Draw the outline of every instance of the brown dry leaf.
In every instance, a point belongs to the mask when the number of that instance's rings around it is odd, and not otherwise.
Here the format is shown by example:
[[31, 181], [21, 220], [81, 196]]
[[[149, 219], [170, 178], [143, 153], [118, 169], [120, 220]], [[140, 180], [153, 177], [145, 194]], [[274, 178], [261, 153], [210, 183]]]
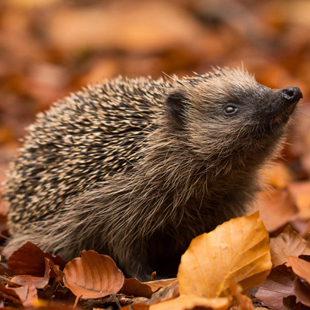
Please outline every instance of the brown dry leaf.
[[[58, 278], [60, 282], [64, 283], [63, 282], [64, 275], [63, 271], [61, 271], [59, 266], [54, 264], [50, 259], [49, 261], [52, 271], [50, 275], [53, 278]], [[47, 259], [46, 257], [45, 259]]]
[[275, 310], [284, 310], [283, 303], [283, 298], [287, 297], [291, 295], [295, 295], [294, 291], [292, 274], [285, 265], [281, 265], [273, 268], [270, 274], [265, 282], [260, 285], [255, 297], [262, 301], [263, 305]]
[[306, 220], [310, 219], [310, 194], [309, 196], [310, 190], [310, 183], [309, 181], [307, 182], [294, 182], [290, 184], [288, 188], [289, 188], [290, 193], [292, 194], [296, 201], [296, 204], [299, 210], [299, 217]]
[[287, 226], [282, 233], [275, 238], [270, 239], [270, 247], [271, 259], [274, 267], [281, 265], [287, 262], [289, 256], [298, 256], [303, 254], [310, 255], [310, 243], [301, 237], [301, 235], [292, 230], [290, 226]]
[[146, 302], [149, 304], [154, 304], [159, 302], [160, 301], [164, 301], [170, 299], [175, 298], [179, 296], [179, 284], [177, 280], [176, 280], [169, 285], [161, 288], [153, 294], [151, 298]]
[[302, 303], [308, 306], [310, 306], [310, 288], [309, 284], [305, 283], [304, 283], [298, 278], [297, 277], [294, 281], [294, 291], [296, 295]]
[[229, 295], [229, 285], [231, 282], [240, 284], [245, 292], [246, 291], [264, 281], [269, 273], [272, 266], [270, 257], [269, 244], [269, 237], [263, 223], [259, 218], [258, 211], [253, 214], [245, 217], [236, 218], [224, 223], [211, 232], [203, 234], [193, 239], [188, 249], [182, 257], [178, 272], [179, 290], [181, 295], [190, 295], [203, 296], [209, 298], [215, 298]]
[[294, 256], [289, 256], [288, 260], [286, 264], [287, 266], [292, 268], [295, 274], [299, 275], [298, 276], [307, 280], [310, 285], [310, 263], [304, 260]]
[[44, 258], [46, 257], [53, 261], [57, 265], [59, 265], [62, 270], [67, 263], [58, 255], [54, 256], [49, 253], [44, 252], [37, 246], [31, 242], [27, 242], [10, 256], [7, 262], [9, 269], [13, 271], [16, 275], [30, 275], [39, 277], [44, 276], [45, 270], [45, 262]]
[[23, 301], [22, 299], [23, 305], [24, 307], [31, 306], [33, 306], [38, 300], [37, 290], [34, 284], [32, 283], [30, 283], [30, 284], [26, 286], [27, 290], [26, 298]]
[[280, 227], [296, 219], [298, 215], [298, 209], [296, 206], [295, 201], [293, 197], [287, 189], [273, 189], [258, 193], [257, 198], [255, 205], [257, 209], [260, 213], [260, 217], [263, 221], [268, 231], [274, 231]]
[[151, 297], [153, 293], [151, 287], [146, 284], [140, 282], [138, 279], [134, 278], [128, 278], [130, 279], [125, 279], [124, 284], [122, 288], [119, 293], [121, 293], [127, 295], [132, 295], [138, 297], [144, 297], [149, 298]]
[[[1, 281], [0, 284], [0, 296], [5, 299], [8, 299], [21, 304], [22, 302], [22, 301], [19, 295], [15, 290], [15, 288], [9, 288], [5, 286]], [[25, 290], [24, 286], [23, 289]]]
[[14, 276], [11, 280], [11, 282], [24, 286], [29, 286], [32, 282], [35, 287], [35, 288], [40, 289], [44, 288], [48, 283], [50, 278], [50, 274], [49, 276], [51, 269], [50, 262], [52, 262], [52, 261], [45, 257], [45, 272], [43, 277], [36, 277], [28, 275], [22, 275]]
[[37, 290], [33, 283], [30, 283], [29, 285], [18, 287], [7, 287], [2, 283], [0, 283], [0, 296], [6, 299], [12, 300], [12, 301], [23, 304], [26, 308], [28, 306], [33, 306], [33, 305], [38, 299]]
[[212, 309], [217, 310], [223, 310], [228, 309], [231, 303], [232, 299], [228, 297], [218, 298], [206, 298], [194, 296], [181, 296], [180, 297], [153, 305], [150, 306], [149, 310], [168, 310], [172, 309], [177, 310], [189, 310], [193, 309], [208, 310]]
[[161, 288], [166, 287], [170, 285], [175, 282], [177, 282], [177, 280], [176, 278], [172, 278], [170, 279], [160, 280], [145, 282], [143, 283], [149, 286], [151, 288], [152, 292], [155, 292]]
[[242, 287], [239, 285], [234, 283], [230, 283], [229, 287], [233, 296], [234, 296], [238, 305], [241, 310], [254, 310], [254, 306], [250, 298], [242, 293]]
[[86, 251], [85, 250], [81, 252], [81, 258], [75, 258], [67, 264], [64, 270], [64, 285], [71, 290], [73, 294], [83, 299], [96, 298], [104, 297], [110, 294], [116, 294], [122, 287], [124, 283], [124, 275], [117, 267], [114, 261], [108, 255], [100, 255], [96, 252], [92, 250]]

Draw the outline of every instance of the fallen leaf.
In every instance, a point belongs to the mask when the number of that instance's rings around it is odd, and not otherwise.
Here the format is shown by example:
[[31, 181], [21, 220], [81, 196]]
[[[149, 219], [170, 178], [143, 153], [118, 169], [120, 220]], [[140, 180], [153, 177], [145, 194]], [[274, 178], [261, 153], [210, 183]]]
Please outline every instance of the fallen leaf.
[[85, 250], [81, 252], [81, 258], [75, 258], [67, 264], [64, 270], [65, 275], [63, 280], [66, 287], [70, 289], [75, 296], [79, 296], [83, 299], [96, 298], [104, 297], [110, 294], [115, 294], [122, 288], [124, 281], [124, 275], [117, 267], [114, 261], [108, 255], [100, 255], [93, 250], [85, 251]]
[[274, 238], [270, 239], [270, 247], [271, 259], [274, 267], [281, 265], [287, 262], [289, 256], [298, 256], [303, 254], [310, 255], [310, 243], [301, 237], [301, 235], [292, 230], [290, 226], [287, 226], [281, 234]]
[[155, 304], [159, 302], [160, 301], [164, 301], [170, 299], [175, 298], [179, 296], [179, 284], [177, 280], [173, 281], [175, 282], [170, 283], [170, 285], [161, 288], [153, 294], [151, 298], [146, 302], [149, 304]]
[[[5, 286], [1, 281], [0, 284], [0, 296], [5, 299], [8, 299], [21, 304], [22, 302], [22, 301], [19, 295], [15, 290], [14, 288], [9, 288]], [[23, 287], [22, 289], [25, 290], [27, 289]]]
[[47, 258], [45, 256], [45, 272], [43, 277], [38, 277], [27, 275], [20, 275], [14, 276], [11, 280], [11, 282], [24, 286], [28, 286], [32, 283], [35, 287], [35, 288], [40, 289], [44, 288], [48, 283], [50, 278], [49, 273], [50, 275], [51, 268], [50, 263], [51, 261]]
[[240, 310], [254, 310], [254, 306], [250, 298], [242, 293], [242, 287], [239, 285], [234, 283], [230, 283], [229, 287], [233, 296], [235, 297], [236, 301], [239, 306]]
[[177, 279], [175, 278], [170, 279], [159, 280], [153, 281], [145, 282], [143, 283], [147, 285], [153, 290], [151, 291], [155, 292], [161, 288], [164, 287], [166, 287], [175, 282], [177, 282]]
[[296, 295], [302, 303], [308, 306], [310, 306], [310, 288], [309, 283], [307, 286], [307, 283], [303, 283], [299, 278], [296, 278], [294, 281], [294, 290]]
[[33, 306], [35, 302], [37, 302], [38, 299], [37, 290], [34, 284], [32, 283], [30, 283], [30, 284], [26, 286], [27, 290], [26, 297], [22, 302], [24, 307], [31, 306]]
[[291, 194], [287, 189], [271, 189], [264, 191], [257, 194], [257, 199], [255, 203], [255, 207], [260, 213], [260, 217], [263, 221], [268, 231], [274, 231], [290, 222], [295, 220], [298, 215], [298, 209], [296, 206], [294, 198]]
[[270, 271], [272, 264], [271, 265], [269, 246], [269, 237], [263, 223], [259, 218], [258, 211], [253, 214], [245, 217], [236, 218], [224, 223], [211, 232], [203, 234], [193, 239], [188, 249], [182, 256], [177, 277], [179, 281], [179, 290], [181, 295], [190, 295], [203, 296], [209, 298], [215, 298], [229, 295], [229, 285], [231, 282], [240, 284], [244, 291], [258, 285], [265, 280]]
[[309, 284], [310, 282], [310, 263], [304, 260], [294, 256], [289, 256], [288, 260], [286, 264], [287, 267], [291, 267], [293, 269], [294, 273], [298, 275], [300, 277], [306, 279]]
[[54, 264], [50, 259], [50, 264], [52, 271], [50, 275], [53, 278], [58, 278], [59, 281], [63, 283], [64, 274], [63, 271], [61, 271], [59, 266]]
[[275, 268], [273, 268], [270, 274], [266, 280], [259, 286], [258, 290], [255, 295], [255, 297], [261, 300], [264, 305], [272, 309], [277, 310], [283, 310], [283, 298], [287, 297], [291, 295], [295, 295], [294, 288], [294, 280], [291, 273], [285, 265], [280, 265]]
[[49, 253], [44, 252], [37, 246], [31, 242], [27, 242], [10, 256], [7, 262], [9, 269], [13, 271], [16, 275], [30, 275], [40, 277], [44, 276], [45, 268], [45, 262], [44, 258], [46, 257], [53, 261], [57, 265], [59, 265], [62, 270], [67, 263], [58, 255], [54, 256]]
[[174, 299], [159, 303], [150, 306], [149, 310], [168, 310], [172, 309], [177, 310], [192, 310], [196, 309], [203, 310], [208, 310], [212, 309], [217, 310], [225, 310], [230, 306], [232, 299], [228, 297], [218, 298], [206, 298], [195, 296], [185, 296], [185, 295]]
[[153, 293], [151, 287], [146, 284], [140, 282], [138, 279], [134, 278], [128, 278], [130, 279], [125, 279], [124, 284], [119, 293], [121, 293], [127, 295], [132, 295], [138, 297], [144, 297], [149, 298], [151, 297]]

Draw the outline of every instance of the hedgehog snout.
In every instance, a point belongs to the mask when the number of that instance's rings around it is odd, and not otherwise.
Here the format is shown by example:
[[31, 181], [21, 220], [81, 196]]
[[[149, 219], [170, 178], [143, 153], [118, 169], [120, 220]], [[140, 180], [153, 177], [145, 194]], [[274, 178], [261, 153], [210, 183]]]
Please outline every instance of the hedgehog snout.
[[297, 87], [288, 87], [281, 90], [282, 99], [288, 103], [294, 103], [300, 100], [303, 96], [299, 88]]

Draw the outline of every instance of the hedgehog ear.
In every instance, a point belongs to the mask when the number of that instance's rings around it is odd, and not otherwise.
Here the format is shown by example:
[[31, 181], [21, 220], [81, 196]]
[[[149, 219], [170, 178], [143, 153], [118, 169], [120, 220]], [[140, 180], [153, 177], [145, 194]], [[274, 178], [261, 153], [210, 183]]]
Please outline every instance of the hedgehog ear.
[[177, 91], [170, 93], [166, 99], [166, 107], [168, 116], [173, 120], [176, 124], [181, 126], [185, 124], [185, 112], [187, 104], [187, 100], [184, 94], [180, 91]]

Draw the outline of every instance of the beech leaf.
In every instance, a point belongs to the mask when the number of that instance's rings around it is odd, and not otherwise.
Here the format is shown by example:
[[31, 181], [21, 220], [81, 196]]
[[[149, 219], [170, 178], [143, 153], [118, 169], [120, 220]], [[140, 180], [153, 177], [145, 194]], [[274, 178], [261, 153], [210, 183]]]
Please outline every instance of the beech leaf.
[[140, 282], [138, 279], [134, 278], [128, 278], [130, 279], [125, 279], [124, 284], [121, 290], [120, 289], [120, 293], [127, 295], [132, 295], [138, 297], [144, 297], [149, 298], [151, 297], [153, 293], [151, 287], [145, 284]]
[[44, 276], [45, 268], [45, 262], [44, 258], [46, 257], [53, 261], [57, 265], [58, 265], [63, 269], [66, 263], [59, 255], [54, 256], [49, 253], [44, 252], [37, 246], [31, 242], [27, 242], [10, 256], [7, 262], [9, 269], [13, 271], [16, 275], [25, 275], [25, 274], [39, 277]]
[[196, 296], [187, 296], [183, 295], [174, 299], [159, 303], [150, 306], [149, 310], [168, 310], [172, 309], [177, 310], [188, 310], [195, 309], [208, 310], [212, 309], [217, 310], [224, 310], [228, 308], [231, 304], [232, 298], [227, 297], [219, 298], [204, 298]]
[[276, 310], [280, 310], [284, 309], [283, 304], [283, 298], [293, 295], [295, 295], [294, 290], [294, 280], [292, 274], [285, 265], [280, 265], [274, 268], [273, 268], [271, 272], [266, 281], [265, 281], [260, 285], [255, 297], [261, 300], [264, 305], [272, 309]]
[[193, 239], [188, 249], [182, 257], [177, 277], [179, 281], [179, 290], [180, 294], [201, 296], [209, 298], [216, 298], [230, 295], [229, 290], [229, 283], [239, 283], [244, 291], [260, 284], [265, 280], [271, 269], [271, 263], [269, 247], [269, 237], [267, 232], [263, 223], [259, 218], [258, 211], [253, 214], [245, 217], [233, 219], [220, 225], [210, 233], [205, 233]]
[[294, 290], [296, 295], [302, 303], [308, 306], [310, 306], [310, 286], [305, 283], [304, 283], [298, 278], [297, 277], [294, 281]]
[[304, 260], [297, 257], [291, 256], [290, 256], [286, 264], [287, 266], [292, 268], [295, 274], [296, 274], [300, 277], [306, 279], [309, 284], [310, 282], [310, 263]]
[[177, 282], [177, 280], [176, 278], [172, 278], [170, 279], [158, 280], [146, 282], [143, 283], [147, 285], [151, 288], [152, 292], [155, 292], [159, 290], [160, 288], [169, 286], [170, 285], [175, 282]]
[[292, 230], [290, 226], [287, 226], [282, 233], [275, 238], [270, 239], [270, 245], [271, 259], [274, 267], [281, 265], [287, 262], [289, 256], [298, 256], [303, 254], [310, 255], [310, 243], [301, 237], [301, 235]]
[[75, 258], [67, 264], [64, 270], [64, 285], [71, 290], [74, 295], [83, 299], [96, 298], [101, 298], [111, 294], [117, 293], [122, 287], [124, 283], [124, 275], [117, 267], [114, 261], [108, 255], [100, 255], [96, 252], [92, 250], [86, 251], [85, 250], [81, 252], [81, 258]]
[[20, 275], [14, 276], [11, 280], [11, 282], [21, 285], [26, 286], [32, 284], [36, 287], [34, 288], [40, 289], [44, 288], [48, 283], [50, 278], [49, 273], [50, 275], [51, 268], [50, 263], [53, 264], [49, 259], [45, 257], [45, 270], [44, 277], [38, 277], [27, 275]]

